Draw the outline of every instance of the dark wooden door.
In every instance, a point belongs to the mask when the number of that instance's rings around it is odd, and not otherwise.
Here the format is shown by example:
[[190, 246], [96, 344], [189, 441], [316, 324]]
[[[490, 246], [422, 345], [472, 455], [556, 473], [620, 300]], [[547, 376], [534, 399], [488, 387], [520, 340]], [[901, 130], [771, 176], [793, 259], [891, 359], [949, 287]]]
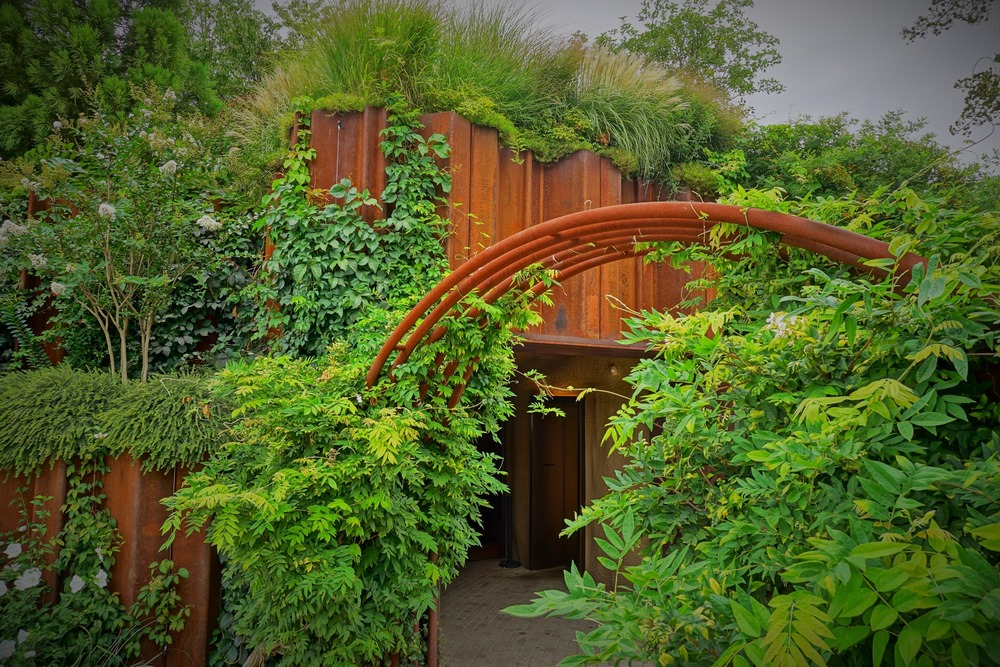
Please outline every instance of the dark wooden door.
[[566, 416], [532, 414], [531, 419], [531, 526], [530, 569], [538, 569], [568, 565], [573, 561], [579, 562], [580, 542], [578, 533], [568, 538], [558, 536], [565, 527], [565, 521], [579, 511], [581, 500], [582, 405], [573, 399], [556, 399], [555, 404]]

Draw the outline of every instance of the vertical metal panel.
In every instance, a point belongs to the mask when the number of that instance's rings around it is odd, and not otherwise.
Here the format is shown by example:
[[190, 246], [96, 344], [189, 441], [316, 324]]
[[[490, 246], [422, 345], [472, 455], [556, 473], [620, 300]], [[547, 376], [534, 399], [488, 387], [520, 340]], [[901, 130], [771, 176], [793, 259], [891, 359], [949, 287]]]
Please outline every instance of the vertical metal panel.
[[471, 183], [468, 205], [468, 216], [465, 222], [458, 220], [456, 227], [462, 230], [460, 238], [465, 248], [466, 257], [472, 257], [497, 239], [497, 203], [500, 153], [498, 134], [495, 129], [472, 126], [471, 153], [469, 163], [471, 167], [470, 179]]
[[[543, 179], [542, 220], [547, 220], [600, 206], [601, 190], [600, 160], [596, 154], [580, 151], [543, 168]], [[577, 276], [563, 284], [552, 293], [553, 306], [543, 306], [540, 310], [544, 321], [537, 331], [542, 334], [586, 338], [600, 338], [600, 312], [603, 300], [599, 273], [591, 271]]]
[[[166, 656], [167, 667], [196, 667], [208, 664], [211, 636], [216, 624], [219, 608], [221, 589], [221, 567], [213, 548], [205, 542], [203, 530], [189, 535], [179, 532], [169, 552], [176, 568], [186, 568], [189, 573], [188, 579], [182, 579], [178, 586], [178, 591], [184, 603], [191, 606], [191, 613], [182, 631], [174, 635], [174, 640]], [[190, 470], [179, 466], [172, 474], [171, 487], [175, 492]]]
[[[34, 479], [32, 491], [33, 497], [44, 496], [50, 498], [42, 506], [42, 510], [48, 514], [44, 519], [35, 515], [33, 509], [31, 513], [32, 522], [42, 522], [45, 527], [45, 541], [49, 542], [57, 537], [65, 524], [65, 518], [61, 509], [67, 498], [67, 492], [66, 461], [55, 461], [51, 468], [43, 468]], [[44, 598], [47, 603], [54, 603], [58, 600], [61, 582], [55, 569], [48, 569], [43, 574], [46, 584], [50, 587], [50, 591]], [[46, 560], [50, 565], [54, 564], [56, 553], [51, 553]]]
[[[604, 339], [615, 339], [620, 336], [622, 315], [621, 309], [608, 299], [609, 294], [626, 306], [634, 308], [635, 298], [634, 281], [630, 275], [634, 273], [633, 260], [625, 260], [599, 266], [597, 273], [599, 284], [599, 310], [598, 337]], [[620, 172], [608, 158], [601, 158], [599, 162], [600, 186], [600, 206], [618, 205], [622, 203], [622, 181]]]
[[452, 180], [451, 192], [447, 196], [447, 207], [442, 216], [451, 221], [451, 233], [446, 242], [446, 251], [451, 269], [455, 269], [466, 259], [469, 233], [466, 221], [472, 188], [472, 178], [471, 159], [473, 138], [472, 125], [465, 119], [453, 113], [437, 113], [423, 118], [426, 132], [443, 134], [447, 139], [451, 148], [451, 157], [443, 164], [449, 169]]

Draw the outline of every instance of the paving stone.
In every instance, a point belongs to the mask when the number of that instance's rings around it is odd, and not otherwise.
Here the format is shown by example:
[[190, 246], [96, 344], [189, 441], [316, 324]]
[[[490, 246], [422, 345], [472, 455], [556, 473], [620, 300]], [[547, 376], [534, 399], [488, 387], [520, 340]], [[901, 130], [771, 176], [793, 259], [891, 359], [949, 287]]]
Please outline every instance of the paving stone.
[[593, 629], [595, 625], [586, 621], [569, 621], [563, 618], [541, 618], [523, 619], [504, 614], [500, 610], [510, 605], [529, 603], [539, 590], [564, 589], [562, 568], [532, 571], [525, 568], [501, 568], [496, 560], [470, 562], [442, 596], [440, 619], [441, 667], [554, 667], [562, 658], [579, 653], [574, 633]]

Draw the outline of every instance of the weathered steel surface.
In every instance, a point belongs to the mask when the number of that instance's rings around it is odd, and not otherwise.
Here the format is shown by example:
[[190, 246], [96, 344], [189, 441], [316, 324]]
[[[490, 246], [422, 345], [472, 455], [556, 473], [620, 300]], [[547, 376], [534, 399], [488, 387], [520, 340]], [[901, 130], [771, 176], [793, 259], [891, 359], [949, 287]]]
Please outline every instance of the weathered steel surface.
[[[438, 163], [451, 172], [452, 188], [438, 212], [450, 222], [446, 250], [452, 270], [497, 242], [554, 217], [608, 205], [660, 199], [669, 194], [658, 188], [624, 178], [609, 160], [588, 152], [577, 152], [547, 166], [536, 162], [528, 150], [518, 153], [500, 146], [496, 130], [475, 126], [456, 114], [448, 112], [421, 116], [424, 137], [437, 133], [447, 136], [452, 154]], [[668, 268], [642, 265], [641, 260], [629, 259], [621, 263], [603, 266], [564, 283], [552, 296], [553, 306], [543, 308], [544, 323], [531, 331], [542, 335], [580, 337], [609, 341], [618, 337], [621, 327], [621, 312], [604, 297], [611, 293], [629, 308], [670, 308], [680, 300], [681, 289], [690, 276]], [[313, 188], [327, 189], [344, 177], [377, 196], [384, 186], [384, 159], [378, 149], [377, 135], [386, 120], [384, 112], [367, 108], [364, 112], [337, 114], [315, 112], [312, 117], [312, 146], [318, 154], [311, 166]], [[359, 145], [376, 152], [364, 163], [359, 157]]]
[[[605, 207], [562, 216], [524, 230], [493, 245], [455, 270], [417, 304], [388, 339], [374, 362], [367, 379], [373, 385], [392, 353], [397, 352], [393, 367], [404, 361], [435, 327], [442, 317], [473, 291], [488, 292], [496, 298], [503, 290], [489, 291], [498, 285], [508, 288], [514, 286], [508, 279], [517, 271], [538, 263], [568, 277], [617, 259], [616, 255], [634, 253], [635, 243], [651, 240], [673, 240], [691, 242], [704, 238], [707, 232], [720, 223], [735, 224], [778, 233], [782, 243], [825, 255], [839, 262], [871, 271], [864, 266], [865, 260], [893, 257], [885, 243], [847, 230], [791, 215], [712, 203], [680, 202], [649, 202]], [[904, 277], [922, 258], [909, 253], [898, 261]], [[579, 249], [579, 254], [567, 255], [564, 251]], [[630, 231], [624, 240], [615, 233]], [[607, 247], [612, 253], [592, 252]]]

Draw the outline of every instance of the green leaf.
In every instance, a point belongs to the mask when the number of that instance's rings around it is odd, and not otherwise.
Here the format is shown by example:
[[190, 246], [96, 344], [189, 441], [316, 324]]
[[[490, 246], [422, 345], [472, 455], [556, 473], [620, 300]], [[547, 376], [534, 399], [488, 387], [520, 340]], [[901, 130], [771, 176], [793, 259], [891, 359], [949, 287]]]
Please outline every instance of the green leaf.
[[906, 478], [905, 473], [898, 469], [881, 462], [869, 459], [863, 459], [863, 464], [874, 480], [885, 490], [894, 495], [898, 495]]
[[884, 658], [885, 650], [888, 644], [890, 636], [888, 632], [884, 630], [878, 632], [873, 636], [872, 645], [872, 663], [873, 667], [880, 667]]
[[982, 546], [993, 551], [1000, 551], [1000, 522], [992, 524], [981, 526], [970, 531], [973, 536], [977, 538]]
[[873, 609], [870, 619], [870, 627], [875, 631], [887, 628], [895, 622], [898, 617], [898, 612], [884, 604], [880, 604]]
[[866, 575], [872, 582], [875, 586], [877, 591], [882, 592], [889, 592], [901, 586], [910, 579], [910, 575], [903, 569], [899, 567], [895, 567], [884, 570], [880, 569], [869, 570]]
[[867, 626], [842, 626], [838, 625], [833, 628], [833, 633], [835, 638], [835, 642], [834, 646], [838, 652], [843, 652], [865, 639], [869, 635], [870, 631]]
[[746, 636], [753, 638], [759, 637], [761, 633], [761, 628], [760, 624], [751, 612], [734, 600], [730, 600], [731, 607], [738, 626], [741, 632]]
[[900, 553], [909, 549], [911, 546], [905, 543], [889, 542], [874, 542], [857, 545], [850, 553], [851, 556], [856, 556], [868, 559], [876, 558], [880, 558]]
[[914, 434], [914, 429], [912, 424], [908, 422], [897, 422], [896, 425], [897, 429], [902, 436], [908, 441], [912, 441]]
[[918, 653], [922, 645], [922, 637], [920, 633], [908, 625], [900, 631], [896, 645], [904, 665], [908, 665], [913, 664]]
[[850, 595], [845, 602], [843, 608], [837, 618], [849, 618], [863, 614], [878, 598], [878, 595], [872, 590], [865, 588], [861, 588]]

